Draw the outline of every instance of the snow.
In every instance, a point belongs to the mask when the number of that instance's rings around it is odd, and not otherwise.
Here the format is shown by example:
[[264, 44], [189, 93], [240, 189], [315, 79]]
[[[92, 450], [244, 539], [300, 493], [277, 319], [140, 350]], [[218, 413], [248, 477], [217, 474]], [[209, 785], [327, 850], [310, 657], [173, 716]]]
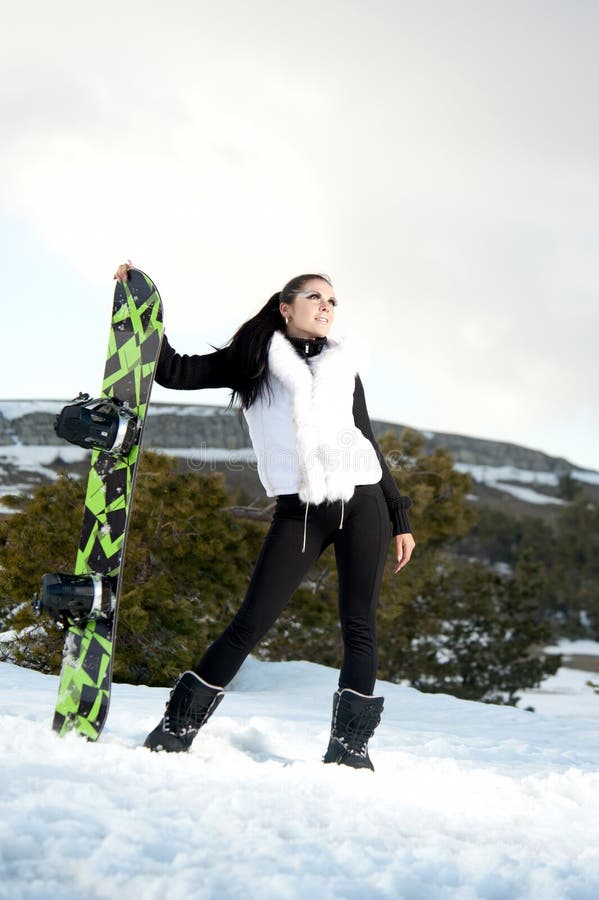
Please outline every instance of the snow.
[[[456, 462], [455, 467], [458, 471], [470, 473], [474, 480], [511, 495], [529, 504], [545, 504], [564, 505], [565, 501], [537, 490], [535, 486], [556, 488], [560, 480], [555, 472], [532, 471], [511, 466], [496, 466]], [[24, 445], [17, 443], [0, 446], [0, 478], [5, 473], [6, 465], [51, 481], [57, 475], [51, 466], [59, 456], [67, 464], [82, 461], [89, 451], [62, 442], [55, 445]], [[201, 468], [205, 463], [222, 462], [231, 464], [256, 465], [255, 451], [251, 447], [234, 450], [201, 445], [194, 448], [152, 448], [172, 456], [188, 459], [192, 466]], [[50, 400], [0, 400], [0, 415], [9, 420], [33, 413], [57, 413], [66, 401]], [[152, 404], [150, 415], [194, 416], [199, 417], [218, 415], [237, 416], [237, 411], [214, 405], [180, 404]], [[571, 471], [571, 478], [591, 484], [599, 484], [599, 472], [576, 470]], [[435, 436], [433, 432], [422, 432], [429, 437]]]
[[64, 443], [47, 445], [26, 445], [20, 444], [4, 445], [0, 447], [0, 459], [4, 459], [20, 468], [33, 471], [40, 466], [48, 466], [58, 458], [62, 459], [65, 463], [78, 462], [90, 455], [90, 451], [80, 447]]
[[[461, 472], [469, 473], [475, 481], [506, 492], [511, 493], [515, 496], [532, 503], [564, 503], [560, 500], [531, 490], [519, 488], [509, 482], [514, 482], [551, 487], [557, 487], [559, 483], [559, 476], [554, 472], [544, 472], [522, 469], [511, 466], [495, 466], [457, 462], [454, 467]], [[599, 472], [572, 469], [569, 474], [573, 479], [591, 484], [599, 484]]]
[[18, 633], [14, 629], [10, 629], [10, 630], [0, 633], [0, 643], [9, 643], [13, 641], [18, 637]]
[[[527, 484], [555, 487], [559, 481], [554, 472], [534, 472], [507, 466], [492, 466], [458, 463], [454, 465], [458, 471], [470, 473], [474, 480], [510, 494], [526, 502], [537, 504], [549, 503], [563, 505], [564, 500], [535, 491], [533, 487], [521, 486]], [[0, 475], [2, 471], [2, 463], [9, 464], [25, 472], [31, 472], [52, 479], [56, 478], [56, 473], [50, 466], [58, 457], [68, 464], [82, 461], [90, 451], [75, 446], [62, 443], [54, 445], [28, 445], [16, 444], [0, 446]], [[226, 462], [232, 464], [255, 464], [256, 456], [253, 448], [230, 449], [201, 445], [197, 447], [183, 448], [160, 447], [151, 449], [172, 456], [187, 459], [192, 463]], [[165, 407], [157, 410], [163, 414], [171, 410], [192, 410], [194, 407]], [[591, 484], [593, 473], [584, 473], [572, 473], [574, 478], [584, 474]], [[211, 408], [197, 408], [197, 415], [206, 414]], [[522, 484], [509, 483], [516, 481]]]
[[33, 413], [41, 413], [57, 414], [67, 401], [51, 400], [46, 401], [42, 400], [4, 400], [0, 402], [0, 413], [6, 420], [12, 420]]
[[559, 482], [558, 476], [552, 472], [544, 472], [521, 469], [513, 466], [494, 466], [478, 464], [469, 464], [458, 462], [455, 467], [461, 472], [469, 472], [476, 481], [488, 484], [499, 481], [513, 481], [525, 483], [533, 483], [546, 486], [557, 487]]
[[[59, 476], [51, 466], [57, 459], [61, 459], [64, 463], [69, 464], [82, 461], [85, 457], [91, 455], [89, 451], [73, 445], [33, 445], [14, 444], [0, 446], [0, 478], [6, 474], [6, 466], [17, 469], [21, 473], [31, 473], [46, 479], [54, 480]], [[19, 493], [19, 487], [8, 484], [5, 493]]]
[[176, 457], [183, 458], [188, 460], [192, 468], [198, 463], [211, 462], [221, 462], [251, 464], [256, 462], [256, 456], [255, 451], [251, 448], [239, 448], [234, 450], [223, 448], [209, 447], [201, 445], [195, 448], [152, 448], [153, 451]]
[[574, 470], [570, 473], [572, 478], [581, 481], [597, 485], [599, 484], [599, 472], [594, 471]]
[[529, 487], [523, 487], [509, 483], [514, 481], [523, 483], [536, 484], [543, 486], [556, 487], [559, 482], [558, 476], [552, 472], [539, 472], [521, 469], [511, 466], [494, 466], [456, 462], [455, 467], [458, 471], [470, 474], [475, 481], [509, 494], [525, 502], [533, 504], [550, 504], [565, 505], [565, 500], [538, 492]]
[[599, 727], [599, 695], [588, 686], [589, 681], [599, 685], [599, 667], [593, 672], [562, 667], [556, 675], [548, 677], [539, 689], [519, 692], [521, 709], [531, 706], [539, 713], [570, 719], [594, 719]]
[[[161, 715], [169, 690], [116, 684], [109, 722], [98, 744], [90, 744], [73, 735], [60, 739], [49, 729], [58, 679], [5, 663], [0, 665], [0, 861], [0, 896], [30, 900], [137, 896], [147, 898], [307, 898], [430, 900], [515, 900], [595, 900], [599, 893], [599, 716], [589, 707], [570, 716], [577, 702], [571, 693], [557, 698], [555, 712], [535, 712], [463, 701], [382, 682], [376, 687], [385, 697], [384, 717], [370, 746], [376, 773], [323, 765], [336, 671], [304, 662], [264, 663], [250, 657], [228, 689], [221, 705], [185, 755], [152, 754], [140, 745]], [[599, 710], [599, 697], [586, 689]]]
[[539, 493], [529, 488], [517, 486], [505, 483], [498, 483], [497, 488], [524, 502], [540, 505], [546, 504], [563, 505], [567, 505], [565, 500]]
[[595, 656], [599, 659], [599, 641], [583, 639], [570, 640], [566, 639], [560, 639], [556, 645], [550, 645], [544, 648], [544, 652], [551, 653], [569, 655], [584, 655]]
[[151, 416], [162, 415], [185, 416], [210, 416], [219, 415], [230, 416], [237, 415], [236, 409], [228, 409], [222, 406], [210, 405], [159, 404], [153, 403], [151, 406]]
[[[64, 399], [62, 400], [0, 400], [0, 413], [6, 420], [13, 420], [32, 413], [38, 413], [57, 414], [70, 400]], [[152, 416], [158, 415], [203, 416], [211, 416], [217, 414], [228, 415], [236, 415], [236, 410], [228, 410], [224, 407], [213, 405], [183, 404], [167, 404], [153, 403], [151, 407]]]
[[20, 484], [4, 485], [0, 484], [0, 498], [3, 496], [7, 496], [18, 495], [28, 490], [28, 486], [24, 484]]
[[[0, 446], [0, 476], [2, 472], [2, 463], [11, 465], [23, 472], [32, 472], [55, 480], [58, 474], [50, 467], [58, 457], [66, 464], [80, 462], [90, 455], [90, 451], [80, 447], [66, 444], [54, 445], [29, 445], [16, 444]], [[256, 463], [256, 456], [253, 448], [241, 448], [234, 450], [200, 445], [194, 448], [150, 448], [155, 452], [200, 462]], [[8, 485], [5, 493], [18, 493], [21, 488]]]
[[[26, 484], [10, 484], [4, 485], [0, 484], [0, 513], [5, 514], [14, 514], [17, 510], [6, 505], [2, 502], [2, 498], [6, 496], [17, 496], [21, 494], [26, 494], [29, 488]], [[0, 467], [0, 477], [4, 474], [1, 465]]]

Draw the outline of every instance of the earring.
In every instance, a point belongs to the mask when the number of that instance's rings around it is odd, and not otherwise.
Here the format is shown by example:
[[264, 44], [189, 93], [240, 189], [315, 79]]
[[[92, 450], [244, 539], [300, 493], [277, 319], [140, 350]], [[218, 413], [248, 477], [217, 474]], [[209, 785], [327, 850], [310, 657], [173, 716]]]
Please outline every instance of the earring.
[[285, 317], [285, 323], [287, 326], [288, 322], [288, 317]]

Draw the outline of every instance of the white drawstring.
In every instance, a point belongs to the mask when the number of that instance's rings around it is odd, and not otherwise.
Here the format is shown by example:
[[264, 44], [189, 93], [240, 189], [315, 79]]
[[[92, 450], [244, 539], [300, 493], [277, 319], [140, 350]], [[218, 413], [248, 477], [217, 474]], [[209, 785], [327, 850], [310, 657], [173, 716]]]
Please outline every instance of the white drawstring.
[[309, 502], [307, 502], [306, 505], [305, 519], [304, 526], [304, 537], [303, 542], [302, 553], [305, 552], [306, 540], [307, 519]]
[[341, 519], [339, 527], [339, 530], [341, 530], [343, 526], [344, 510], [344, 500], [342, 499], [341, 515]]

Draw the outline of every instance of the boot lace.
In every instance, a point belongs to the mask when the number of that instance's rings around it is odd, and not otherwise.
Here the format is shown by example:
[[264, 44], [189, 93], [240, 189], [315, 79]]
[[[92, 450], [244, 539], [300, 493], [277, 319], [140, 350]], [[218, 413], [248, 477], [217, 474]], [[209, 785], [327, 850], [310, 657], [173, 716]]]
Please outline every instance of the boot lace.
[[184, 690], [185, 694], [180, 697], [176, 707], [171, 708], [171, 701], [175, 692], [180, 685], [181, 677], [179, 677], [170, 692], [165, 711], [163, 730], [180, 736], [197, 732], [207, 717], [214, 704], [216, 697], [205, 703], [200, 702], [194, 691], [182, 685], [180, 692]]
[[335, 735], [347, 752], [356, 754], [363, 757], [367, 756], [367, 744], [381, 720], [381, 712], [379, 707], [376, 703], [365, 704], [357, 713], [349, 717], [343, 728], [343, 734]]

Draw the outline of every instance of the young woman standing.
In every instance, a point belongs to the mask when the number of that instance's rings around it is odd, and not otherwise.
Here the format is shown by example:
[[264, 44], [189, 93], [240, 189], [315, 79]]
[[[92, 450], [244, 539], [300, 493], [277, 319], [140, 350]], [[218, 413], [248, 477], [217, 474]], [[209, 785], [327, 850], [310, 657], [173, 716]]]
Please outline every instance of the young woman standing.
[[[396, 573], [408, 562], [415, 545], [406, 511], [412, 502], [398, 491], [373, 434], [359, 373], [360, 351], [352, 338], [328, 339], [337, 303], [330, 280], [322, 275], [306, 274], [291, 279], [258, 313], [242, 325], [225, 348], [203, 355], [180, 355], [164, 339], [156, 375], [158, 384], [180, 390], [225, 387], [232, 389], [230, 406], [239, 397], [257, 459], [258, 474], [268, 497], [276, 497], [276, 508], [240, 609], [222, 634], [211, 644], [194, 667], [177, 678], [161, 721], [144, 741], [151, 750], [186, 751], [224, 696], [224, 690], [254, 647], [270, 629], [315, 561], [333, 543], [339, 579], [339, 612], [344, 648], [338, 688], [334, 694], [330, 741], [323, 762], [374, 769], [368, 753], [368, 742], [380, 720], [384, 697], [372, 697], [377, 671], [376, 609], [389, 541], [394, 535], [397, 558]], [[129, 263], [119, 267], [114, 278], [125, 278]]]

